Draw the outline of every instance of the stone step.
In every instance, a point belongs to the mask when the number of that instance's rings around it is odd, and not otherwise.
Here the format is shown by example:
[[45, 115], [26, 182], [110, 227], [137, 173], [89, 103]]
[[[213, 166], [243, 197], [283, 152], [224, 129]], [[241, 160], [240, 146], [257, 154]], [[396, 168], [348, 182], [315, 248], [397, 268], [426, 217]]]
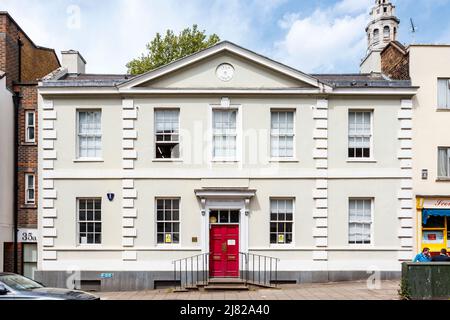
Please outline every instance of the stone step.
[[242, 279], [236, 278], [213, 278], [208, 281], [208, 284], [239, 284], [244, 285], [245, 283]]
[[213, 285], [209, 285], [204, 288], [207, 291], [248, 291], [249, 289], [248, 287], [244, 285], [234, 284], [215, 284]]

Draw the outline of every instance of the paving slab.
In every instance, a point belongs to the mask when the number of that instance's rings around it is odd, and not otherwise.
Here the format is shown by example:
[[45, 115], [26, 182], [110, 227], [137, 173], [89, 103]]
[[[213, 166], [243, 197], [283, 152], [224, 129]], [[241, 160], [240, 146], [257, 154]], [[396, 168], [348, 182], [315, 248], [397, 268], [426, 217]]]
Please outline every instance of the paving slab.
[[245, 300], [399, 300], [398, 291], [400, 285], [399, 281], [382, 281], [378, 289], [371, 289], [364, 280], [357, 282], [346, 282], [317, 284], [281, 285], [279, 289], [265, 289], [243, 292], [201, 292], [173, 293], [169, 289], [137, 292], [121, 292], [99, 293], [98, 295], [104, 300], [226, 300], [230, 301]]

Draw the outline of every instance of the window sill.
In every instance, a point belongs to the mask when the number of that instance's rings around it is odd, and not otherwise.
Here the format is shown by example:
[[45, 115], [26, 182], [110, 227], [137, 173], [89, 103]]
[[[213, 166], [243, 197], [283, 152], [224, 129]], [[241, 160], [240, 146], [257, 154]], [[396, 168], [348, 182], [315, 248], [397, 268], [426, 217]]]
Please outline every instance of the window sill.
[[153, 159], [152, 162], [159, 163], [181, 163], [185, 161], [182, 159]]
[[450, 108], [438, 108], [440, 107], [436, 108], [436, 112], [450, 112]]
[[36, 204], [28, 204], [20, 206], [20, 209], [36, 209], [38, 208]]
[[360, 159], [347, 159], [346, 162], [349, 163], [377, 163], [377, 160], [369, 158], [365, 159], [364, 158]]
[[76, 163], [101, 163], [105, 161], [101, 158], [80, 158], [78, 159], [74, 159], [73, 162]]
[[23, 142], [19, 145], [24, 146], [28, 146], [33, 147], [31, 146], [36, 146], [38, 145], [37, 142]]
[[358, 249], [362, 250], [367, 249], [372, 249], [376, 246], [373, 244], [349, 244], [349, 248], [352, 249]]
[[77, 247], [77, 249], [82, 249], [80, 250], [87, 249], [103, 249], [103, 245], [101, 244], [78, 244]]
[[157, 244], [156, 247], [157, 249], [162, 250], [178, 250], [182, 248], [181, 244]]
[[288, 249], [296, 249], [295, 244], [270, 244], [269, 248], [272, 249], [277, 250], [277, 249], [281, 250]]
[[450, 182], [450, 177], [440, 177], [436, 179], [436, 182]]
[[239, 163], [240, 161], [236, 159], [214, 159], [210, 161], [213, 163], [231, 163], [231, 164], [235, 163]]
[[300, 161], [298, 159], [294, 158], [272, 158], [268, 161], [271, 163], [299, 163]]

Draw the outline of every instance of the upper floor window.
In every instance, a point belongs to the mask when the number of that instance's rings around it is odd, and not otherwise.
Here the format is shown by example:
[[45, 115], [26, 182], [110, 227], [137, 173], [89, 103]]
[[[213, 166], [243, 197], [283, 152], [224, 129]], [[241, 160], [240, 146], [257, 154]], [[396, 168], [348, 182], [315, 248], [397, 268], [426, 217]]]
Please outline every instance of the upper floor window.
[[372, 111], [350, 111], [349, 114], [349, 142], [348, 157], [351, 159], [366, 159], [371, 158], [372, 132]]
[[35, 204], [35, 175], [33, 174], [25, 174], [25, 204], [29, 205], [31, 204]]
[[372, 213], [373, 199], [350, 199], [349, 204], [349, 244], [371, 244], [372, 224]]
[[294, 212], [294, 199], [271, 199], [270, 224], [270, 244], [289, 244], [293, 243], [293, 234]]
[[438, 177], [443, 178], [450, 178], [450, 148], [439, 148], [438, 155]]
[[156, 199], [157, 219], [157, 244], [180, 244], [180, 199]]
[[438, 79], [438, 108], [441, 109], [450, 109], [450, 79]]
[[102, 158], [102, 139], [101, 116], [101, 110], [95, 111], [78, 111], [78, 158]]
[[180, 110], [156, 110], [155, 113], [156, 158], [157, 159], [178, 159], [180, 156], [180, 133], [179, 122]]
[[25, 142], [30, 143], [34, 143], [35, 141], [35, 112], [26, 112], [25, 123], [26, 123], [25, 130]]
[[83, 245], [92, 244], [102, 244], [102, 219], [101, 215], [102, 207], [102, 202], [100, 198], [92, 198], [90, 199], [78, 199], [78, 222], [79, 244]]
[[294, 130], [294, 111], [272, 111], [271, 116], [271, 156], [274, 158], [294, 158], [294, 139], [295, 135]]
[[213, 155], [214, 159], [235, 160], [237, 155], [237, 110], [213, 110]]

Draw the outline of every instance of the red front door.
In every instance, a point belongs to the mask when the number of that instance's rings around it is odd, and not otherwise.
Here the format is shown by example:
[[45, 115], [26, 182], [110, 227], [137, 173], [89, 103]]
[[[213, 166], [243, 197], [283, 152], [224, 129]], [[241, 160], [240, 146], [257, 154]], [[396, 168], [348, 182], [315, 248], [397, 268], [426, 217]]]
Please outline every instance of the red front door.
[[239, 277], [239, 225], [212, 225], [210, 235], [210, 250], [211, 254], [210, 259], [210, 273], [211, 277]]

